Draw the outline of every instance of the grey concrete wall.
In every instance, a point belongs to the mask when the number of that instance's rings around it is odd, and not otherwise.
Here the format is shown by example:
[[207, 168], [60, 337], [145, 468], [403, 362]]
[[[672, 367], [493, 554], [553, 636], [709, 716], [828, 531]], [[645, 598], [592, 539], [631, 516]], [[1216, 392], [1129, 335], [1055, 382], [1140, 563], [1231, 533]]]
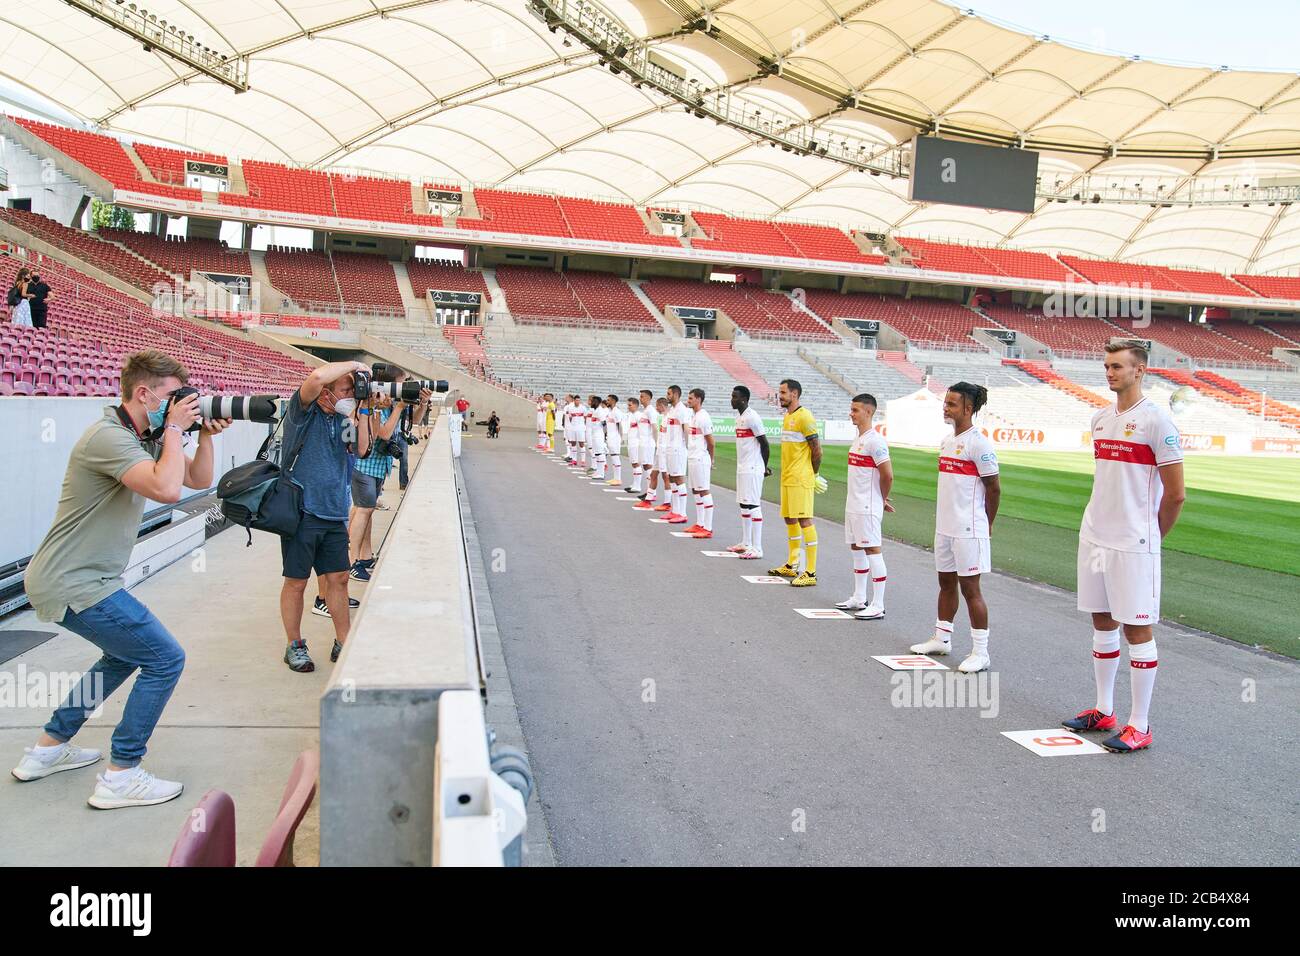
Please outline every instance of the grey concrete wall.
[[[31, 556], [53, 522], [71, 449], [86, 429], [103, 415], [103, 409], [117, 400], [102, 398], [9, 397], [0, 402], [0, 434], [6, 436], [6, 454], [0, 456], [0, 487], [4, 493], [0, 503], [0, 566]], [[249, 422], [239, 422], [215, 438], [214, 482], [231, 467], [252, 460], [269, 427]], [[192, 455], [195, 436], [186, 436], [186, 452]]]
[[461, 522], [449, 443], [448, 416], [439, 417], [388, 533], [342, 656], [321, 699], [321, 864], [327, 866], [427, 866], [431, 865], [437, 701], [444, 690], [479, 690], [481, 685]]

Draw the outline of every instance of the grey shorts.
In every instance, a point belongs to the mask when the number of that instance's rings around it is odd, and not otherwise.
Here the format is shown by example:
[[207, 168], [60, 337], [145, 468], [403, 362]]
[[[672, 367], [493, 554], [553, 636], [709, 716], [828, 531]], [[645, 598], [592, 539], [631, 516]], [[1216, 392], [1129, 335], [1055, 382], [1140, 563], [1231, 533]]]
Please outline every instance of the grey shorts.
[[382, 480], [359, 471], [354, 471], [351, 481], [351, 489], [354, 507], [372, 509], [376, 506]]

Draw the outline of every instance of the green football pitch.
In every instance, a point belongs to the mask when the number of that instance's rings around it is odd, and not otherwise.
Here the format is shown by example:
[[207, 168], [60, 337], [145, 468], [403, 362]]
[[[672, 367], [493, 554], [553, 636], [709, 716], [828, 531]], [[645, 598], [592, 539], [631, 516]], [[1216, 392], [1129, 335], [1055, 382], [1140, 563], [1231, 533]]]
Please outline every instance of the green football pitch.
[[[1186, 461], [1187, 500], [1177, 526], [1162, 545], [1162, 613], [1166, 619], [1300, 659], [1300, 624], [1296, 624], [1300, 590], [1300, 462], [1293, 459], [1193, 456]], [[1093, 463], [1089, 453], [1003, 452], [999, 454], [1002, 496], [994, 533], [993, 565], [1000, 570], [1074, 591], [1078, 530], [1091, 490]], [[935, 451], [897, 447], [890, 450], [896, 479], [891, 497], [897, 512], [885, 516], [886, 537], [929, 548], [933, 544], [937, 473]], [[826, 445], [821, 470], [830, 487], [816, 499], [817, 516], [842, 522], [847, 468], [847, 445]], [[735, 445], [721, 440], [716, 447], [715, 482], [734, 488]], [[775, 501], [779, 491], [780, 445], [772, 444], [773, 477], [765, 482], [765, 495]]]

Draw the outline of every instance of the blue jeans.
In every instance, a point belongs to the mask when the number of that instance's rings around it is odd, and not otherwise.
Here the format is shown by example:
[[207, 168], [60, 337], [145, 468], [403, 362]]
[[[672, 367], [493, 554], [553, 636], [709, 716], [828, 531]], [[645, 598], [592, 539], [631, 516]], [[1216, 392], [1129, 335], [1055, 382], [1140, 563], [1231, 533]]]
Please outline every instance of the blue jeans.
[[[164, 625], [143, 605], [122, 588], [79, 614], [68, 609], [60, 624], [100, 648], [104, 653], [51, 718], [43, 731], [63, 743], [71, 739], [99, 705], [136, 671], [140, 671], [111, 740], [111, 762], [118, 767], [135, 767], [144, 758], [147, 744], [183, 670], [186, 654]], [[102, 698], [94, 698], [97, 684], [102, 691]]]

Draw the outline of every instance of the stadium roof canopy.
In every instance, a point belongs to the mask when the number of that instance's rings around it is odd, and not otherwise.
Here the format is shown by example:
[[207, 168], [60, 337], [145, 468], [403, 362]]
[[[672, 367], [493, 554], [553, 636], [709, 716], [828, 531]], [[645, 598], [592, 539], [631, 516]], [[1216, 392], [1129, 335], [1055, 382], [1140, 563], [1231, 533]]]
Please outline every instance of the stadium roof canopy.
[[604, 11], [651, 45], [662, 61], [710, 89], [730, 88], [735, 101], [772, 116], [795, 116], [825, 135], [867, 139], [885, 149], [927, 130], [1040, 149], [1043, 183], [1090, 186], [1104, 177], [1118, 186], [1164, 176], [1166, 204], [1042, 200], [1033, 216], [909, 202], [906, 180], [871, 175], [824, 157], [788, 153], [748, 133], [692, 115], [683, 104], [600, 66], [597, 53], [546, 28], [522, 0], [152, 0], [138, 5], [220, 54], [248, 57], [248, 91], [239, 93], [106, 26], [65, 0], [24, 0], [0, 12], [0, 76], [106, 131], [248, 158], [311, 166], [363, 168], [438, 181], [452, 180], [841, 224], [863, 229], [1216, 269], [1287, 272], [1300, 268], [1300, 214], [1280, 204], [1179, 205], [1189, 176], [1221, 176], [1229, 188], [1300, 174], [1300, 75], [1167, 65], [1093, 52], [1001, 27], [939, 0], [715, 0], [707, 10], [687, 0], [602, 0]]

